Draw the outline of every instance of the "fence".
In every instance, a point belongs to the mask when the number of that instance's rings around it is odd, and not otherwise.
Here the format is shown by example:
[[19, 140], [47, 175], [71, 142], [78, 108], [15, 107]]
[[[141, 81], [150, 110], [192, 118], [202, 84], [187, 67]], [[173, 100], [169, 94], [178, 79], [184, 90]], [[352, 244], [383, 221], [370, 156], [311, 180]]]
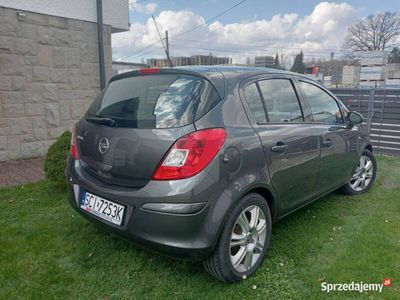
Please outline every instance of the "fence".
[[351, 110], [359, 112], [367, 119], [367, 123], [370, 131], [371, 142], [375, 150], [380, 153], [400, 156], [400, 89], [332, 89], [332, 92], [340, 98], [347, 107]]

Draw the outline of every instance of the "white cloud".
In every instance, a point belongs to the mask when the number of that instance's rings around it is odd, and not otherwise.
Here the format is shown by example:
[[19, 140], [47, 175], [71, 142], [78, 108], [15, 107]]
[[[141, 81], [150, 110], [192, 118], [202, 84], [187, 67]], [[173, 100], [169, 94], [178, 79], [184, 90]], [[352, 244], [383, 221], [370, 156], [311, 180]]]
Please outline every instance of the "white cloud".
[[[167, 29], [171, 37], [191, 28], [193, 28], [205, 23], [204, 18], [200, 16], [195, 14], [191, 11], [162, 11], [159, 16], [155, 18], [158, 28], [163, 35]], [[150, 17], [147, 22], [147, 34], [143, 36], [143, 41], [146, 45], [146, 43], [153, 43], [159, 40], [159, 37], [153, 21]], [[207, 26], [203, 26], [195, 31], [196, 37], [200, 34], [203, 35], [208, 32]], [[190, 37], [189, 33], [186, 37]]]
[[158, 4], [154, 2], [153, 2], [146, 4], [142, 4], [139, 2], [135, 2], [138, 0], [129, 0], [129, 8], [133, 11], [141, 13], [150, 14], [154, 13], [158, 8]]
[[[271, 19], [251, 20], [242, 21], [237, 23], [224, 24], [218, 21], [202, 26], [207, 20], [191, 11], [162, 11], [156, 18], [156, 22], [163, 35], [165, 30], [169, 30], [171, 56], [202, 54], [207, 54], [211, 52], [215, 55], [233, 57], [235, 62], [244, 62], [247, 56], [252, 57], [256, 55], [270, 55], [278, 52], [293, 53], [303, 49], [307, 58], [311, 55], [319, 56], [323, 55], [328, 56], [330, 49], [339, 49], [342, 45], [347, 27], [353, 23], [358, 17], [358, 12], [350, 5], [346, 3], [336, 3], [322, 2], [317, 4], [310, 14], [302, 17], [295, 13], [274, 15]], [[150, 17], [145, 24], [136, 23], [132, 24], [130, 32], [114, 34], [112, 39], [113, 45], [118, 57], [133, 61], [138, 61], [143, 57], [164, 57], [163, 49], [153, 50], [161, 45], [153, 22]], [[181, 33], [197, 27], [194, 31], [183, 34]], [[156, 42], [156, 46], [150, 46]]]
[[337, 37], [341, 40], [346, 31], [346, 27], [354, 21], [356, 16], [356, 12], [353, 7], [346, 3], [337, 4], [335, 3], [322, 2], [316, 6], [311, 15], [307, 16], [297, 24], [294, 36], [300, 41], [306, 38], [307, 41], [320, 41], [327, 38], [333, 38]]

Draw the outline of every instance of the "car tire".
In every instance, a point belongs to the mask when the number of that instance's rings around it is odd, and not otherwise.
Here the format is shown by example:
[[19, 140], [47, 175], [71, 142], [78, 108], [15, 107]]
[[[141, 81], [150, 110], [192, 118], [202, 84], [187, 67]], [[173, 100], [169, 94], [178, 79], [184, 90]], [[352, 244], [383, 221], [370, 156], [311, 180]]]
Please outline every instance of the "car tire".
[[340, 189], [343, 194], [350, 195], [356, 195], [365, 193], [369, 191], [373, 184], [375, 180], [377, 169], [377, 163], [375, 158], [372, 152], [366, 149], [365, 148], [359, 160], [358, 165], [351, 179]]
[[203, 263], [208, 273], [219, 280], [229, 283], [238, 282], [252, 275], [258, 268], [262, 262], [265, 256], [271, 240], [271, 230], [272, 222], [270, 210], [266, 201], [261, 195], [254, 193], [246, 195], [240, 199], [228, 216], [220, 237], [219, 241], [212, 255]]

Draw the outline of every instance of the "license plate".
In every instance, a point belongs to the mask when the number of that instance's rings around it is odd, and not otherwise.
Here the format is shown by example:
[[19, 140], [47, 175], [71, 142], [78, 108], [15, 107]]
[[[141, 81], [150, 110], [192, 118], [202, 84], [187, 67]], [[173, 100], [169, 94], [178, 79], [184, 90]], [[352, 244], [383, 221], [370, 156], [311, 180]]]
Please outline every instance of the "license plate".
[[113, 202], [87, 192], [83, 192], [81, 199], [81, 208], [87, 212], [97, 216], [98, 217], [112, 223], [120, 226], [122, 222], [125, 208], [123, 205], [120, 205]]

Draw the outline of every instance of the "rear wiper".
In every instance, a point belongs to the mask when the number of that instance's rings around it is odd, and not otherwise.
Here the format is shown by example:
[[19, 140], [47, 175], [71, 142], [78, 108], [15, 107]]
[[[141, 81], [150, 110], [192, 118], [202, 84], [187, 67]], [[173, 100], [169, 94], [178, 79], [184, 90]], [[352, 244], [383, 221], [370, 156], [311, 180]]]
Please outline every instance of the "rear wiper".
[[106, 117], [87, 117], [86, 119], [87, 121], [99, 124], [110, 126], [114, 126], [116, 125], [116, 121], [114, 119]]

